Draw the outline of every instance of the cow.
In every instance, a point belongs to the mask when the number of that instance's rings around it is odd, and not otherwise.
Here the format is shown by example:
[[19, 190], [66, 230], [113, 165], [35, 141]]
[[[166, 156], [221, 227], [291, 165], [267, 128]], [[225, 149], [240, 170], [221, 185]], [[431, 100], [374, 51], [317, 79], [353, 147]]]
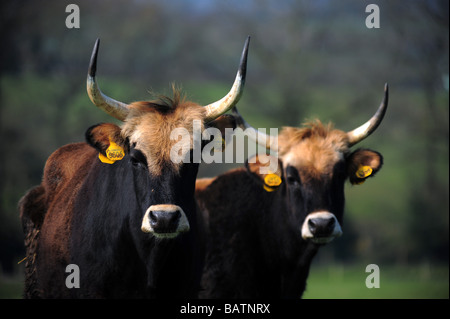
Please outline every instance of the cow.
[[[382, 121], [388, 104], [388, 88], [386, 83], [383, 101], [377, 111], [368, 122], [348, 133], [334, 128], [332, 124], [326, 125], [317, 120], [301, 127], [284, 127], [277, 137], [266, 135], [252, 127], [241, 118], [237, 109], [233, 109], [238, 124], [249, 137], [256, 137], [259, 144], [270, 147], [278, 144], [278, 156], [261, 154], [247, 160], [245, 167], [235, 169], [213, 178], [197, 180], [196, 197], [206, 222], [208, 240], [204, 272], [202, 278], [201, 298], [301, 298], [304, 292], [311, 262], [320, 247], [341, 236], [344, 211], [344, 182], [348, 179], [353, 184], [360, 184], [377, 173], [383, 165], [382, 154], [369, 149], [358, 149], [351, 151], [352, 147], [370, 135]], [[278, 166], [267, 171], [268, 164], [277, 160]]]
[[92, 103], [115, 118], [123, 122], [121, 126], [109, 123], [103, 123], [92, 126], [86, 131], [86, 142], [70, 144], [57, 149], [46, 161], [41, 184], [28, 191], [19, 202], [19, 210], [25, 236], [26, 256], [24, 298], [193, 298], [197, 296], [204, 257], [201, 220], [197, 216], [194, 192], [199, 163], [189, 159], [194, 147], [200, 143], [190, 134], [185, 146], [182, 161], [173, 162], [171, 151], [175, 143], [179, 143], [180, 136], [173, 136], [173, 132], [181, 128], [189, 133], [193, 132], [193, 126], [197, 121], [203, 131], [208, 127], [234, 127], [233, 116], [223, 114], [237, 103], [244, 89], [249, 36], [245, 43], [235, 81], [229, 93], [221, 99], [205, 106], [185, 100], [178, 89], [174, 88], [173, 97], [162, 97], [156, 100], [135, 102], [127, 104], [107, 96], [100, 90], [96, 78], [99, 38], [96, 42], [91, 57], [87, 80], [87, 91]]

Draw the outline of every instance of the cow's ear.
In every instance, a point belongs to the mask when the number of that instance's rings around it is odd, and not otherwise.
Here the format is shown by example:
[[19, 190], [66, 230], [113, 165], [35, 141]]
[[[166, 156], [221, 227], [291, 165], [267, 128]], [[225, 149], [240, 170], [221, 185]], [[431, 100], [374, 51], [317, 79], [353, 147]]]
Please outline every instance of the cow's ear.
[[235, 118], [231, 115], [229, 114], [225, 114], [212, 121], [207, 124], [208, 127], [214, 127], [219, 129], [223, 137], [224, 135], [225, 137], [225, 130], [226, 128], [230, 128], [234, 130], [236, 127], [236, 122]]
[[281, 163], [277, 157], [270, 155], [263, 154], [259, 154], [252, 157], [247, 160], [246, 165], [247, 170], [251, 175], [257, 179], [258, 183], [260, 183], [262, 188], [268, 192], [276, 191], [282, 183], [283, 178], [282, 173], [282, 167]]
[[362, 184], [367, 178], [372, 177], [380, 170], [383, 164], [383, 158], [381, 154], [375, 151], [367, 149], [359, 149], [350, 154], [347, 161], [347, 170], [349, 177], [350, 182], [353, 184]]
[[121, 160], [125, 154], [129, 152], [129, 145], [128, 140], [123, 138], [121, 135], [121, 129], [117, 125], [109, 123], [103, 123], [92, 126], [86, 131], [85, 135], [87, 143], [100, 152], [99, 159], [106, 163], [111, 164], [118, 160]]
[[[231, 115], [225, 114], [210, 122], [206, 124], [207, 129], [212, 127], [218, 129], [220, 132], [221, 139], [219, 139], [215, 142], [220, 143], [220, 145], [215, 145], [215, 148], [224, 150], [225, 148], [226, 141], [231, 141], [230, 137], [225, 134], [232, 135], [233, 131], [236, 127], [236, 122], [235, 118]], [[208, 140], [208, 136], [203, 136], [202, 140], [205, 145], [213, 140], [217, 136], [211, 135]], [[230, 131], [226, 131], [227, 127], [231, 129]]]

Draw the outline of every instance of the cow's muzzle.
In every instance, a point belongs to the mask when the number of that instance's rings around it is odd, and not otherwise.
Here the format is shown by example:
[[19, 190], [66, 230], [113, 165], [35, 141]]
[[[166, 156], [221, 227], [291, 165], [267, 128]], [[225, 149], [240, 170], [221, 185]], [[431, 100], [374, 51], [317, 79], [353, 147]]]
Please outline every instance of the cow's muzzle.
[[186, 216], [182, 208], [176, 205], [166, 204], [161, 204], [157, 205], [153, 205], [148, 208], [143, 218], [142, 222], [141, 231], [148, 233], [152, 233], [155, 237], [162, 238], [175, 238], [181, 233], [189, 231], [190, 226]]
[[325, 244], [331, 242], [333, 239], [342, 235], [342, 230], [340, 225], [334, 214], [324, 211], [310, 213], [305, 220], [301, 228], [302, 238], [310, 241], [317, 244]]

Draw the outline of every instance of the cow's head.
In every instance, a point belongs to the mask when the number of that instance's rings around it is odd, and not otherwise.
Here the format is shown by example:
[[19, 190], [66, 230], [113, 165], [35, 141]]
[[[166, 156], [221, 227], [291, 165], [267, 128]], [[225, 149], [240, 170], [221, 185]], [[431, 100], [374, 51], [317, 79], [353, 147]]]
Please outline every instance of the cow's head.
[[[239, 126], [254, 131], [248, 136], [257, 136], [260, 145], [269, 146], [278, 141], [278, 156], [283, 171], [277, 173], [283, 180], [280, 186], [270, 187], [266, 190], [279, 192], [285, 196], [286, 205], [303, 239], [319, 244], [326, 244], [342, 234], [341, 224], [343, 219], [344, 203], [344, 183], [347, 177], [352, 184], [361, 184], [368, 178], [374, 176], [383, 165], [383, 159], [380, 153], [367, 149], [358, 149], [351, 152], [351, 147], [355, 145], [367, 137], [376, 129], [383, 119], [388, 103], [388, 88], [386, 84], [384, 98], [375, 115], [367, 122], [353, 131], [347, 132], [335, 129], [331, 124], [324, 125], [318, 121], [308, 124], [301, 128], [291, 127], [284, 127], [279, 134], [278, 138], [263, 134], [253, 128], [241, 118], [238, 112], [234, 109], [235, 116]], [[247, 166], [255, 176], [258, 160], [251, 166]], [[265, 175], [260, 175], [260, 180], [264, 179]], [[270, 162], [265, 158], [264, 163]]]
[[181, 142], [172, 133], [180, 128], [188, 133], [183, 140], [186, 156], [193, 152], [194, 145], [199, 145], [199, 141], [194, 141], [194, 125], [202, 131], [208, 127], [213, 126], [223, 129], [234, 125], [234, 118], [223, 114], [236, 104], [242, 94], [245, 78], [249, 37], [245, 44], [237, 76], [230, 92], [220, 100], [205, 106], [187, 101], [182, 97], [179, 91], [175, 89], [173, 98], [162, 97], [158, 100], [147, 102], [122, 103], [107, 96], [101, 92], [95, 79], [99, 39], [95, 44], [88, 73], [87, 88], [89, 96], [93, 103], [107, 113], [123, 122], [121, 127], [110, 123], [96, 125], [88, 129], [86, 136], [87, 142], [99, 151], [99, 159], [107, 165], [120, 165], [122, 169], [132, 171], [137, 200], [140, 206], [142, 223], [141, 230], [146, 233], [150, 233], [159, 238], [172, 238], [190, 229], [188, 211], [194, 210], [194, 193], [198, 164], [189, 157], [190, 161], [173, 161], [171, 155], [174, 145]]

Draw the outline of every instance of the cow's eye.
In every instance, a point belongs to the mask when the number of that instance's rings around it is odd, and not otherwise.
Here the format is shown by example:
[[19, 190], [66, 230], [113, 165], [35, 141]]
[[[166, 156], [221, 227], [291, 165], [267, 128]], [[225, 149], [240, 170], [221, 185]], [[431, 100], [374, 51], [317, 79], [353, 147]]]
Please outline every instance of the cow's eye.
[[286, 170], [286, 179], [288, 184], [291, 185], [296, 186], [300, 185], [300, 178], [298, 172], [294, 167], [290, 166], [288, 166]]
[[300, 181], [299, 181], [297, 177], [293, 176], [287, 176], [287, 180], [288, 184], [293, 185], [298, 185]]
[[132, 149], [130, 152], [130, 160], [132, 164], [136, 166], [140, 165], [147, 166], [147, 161], [145, 156], [141, 151], [136, 149]]

